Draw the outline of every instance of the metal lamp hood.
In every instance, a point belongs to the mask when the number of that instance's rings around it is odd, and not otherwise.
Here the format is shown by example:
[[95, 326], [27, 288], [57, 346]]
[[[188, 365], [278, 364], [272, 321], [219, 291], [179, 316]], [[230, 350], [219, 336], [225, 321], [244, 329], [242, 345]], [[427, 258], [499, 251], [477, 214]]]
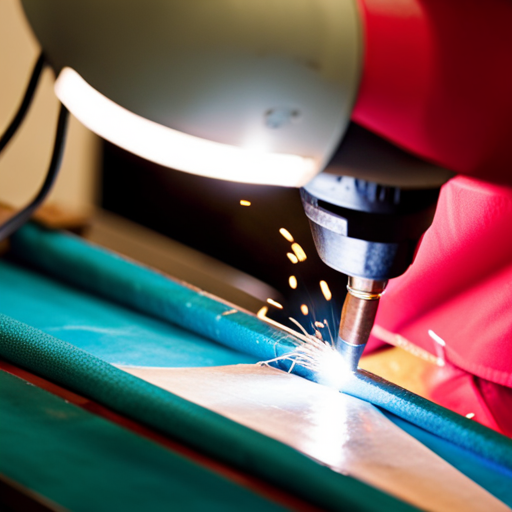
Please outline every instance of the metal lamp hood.
[[195, 0], [150, 0], [143, 2], [112, 0], [89, 0], [85, 2], [22, 0], [27, 17], [48, 59], [58, 73], [64, 70], [57, 82], [56, 94], [76, 117], [101, 136], [152, 161], [192, 173], [242, 182], [302, 186], [323, 169], [338, 145], [347, 126], [355, 99], [362, 66], [362, 36], [356, 2], [352, 0], [259, 0], [212, 0], [206, 3]]

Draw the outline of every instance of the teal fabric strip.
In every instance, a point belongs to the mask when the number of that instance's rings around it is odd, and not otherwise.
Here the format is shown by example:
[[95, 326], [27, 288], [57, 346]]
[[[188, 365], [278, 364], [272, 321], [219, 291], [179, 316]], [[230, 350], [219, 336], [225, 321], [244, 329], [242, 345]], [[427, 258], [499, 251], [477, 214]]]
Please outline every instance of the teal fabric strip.
[[241, 510], [283, 512], [284, 508], [150, 441], [100, 417], [90, 413], [20, 379], [0, 370], [0, 473], [73, 512], [109, 512], [117, 509], [126, 512], [200, 511], [237, 512]]
[[141, 366], [198, 367], [257, 363], [257, 358], [212, 341], [179, 326], [156, 318], [95, 295], [14, 263], [0, 260], [0, 312], [72, 344], [112, 364]]
[[442, 438], [501, 466], [512, 472], [512, 440], [476, 422], [466, 418], [383, 379], [363, 370], [359, 370], [354, 378], [346, 381], [344, 392], [367, 401], [389, 412]]
[[18, 231], [11, 239], [12, 251], [18, 258], [71, 284], [157, 318], [172, 322], [188, 330], [261, 360], [276, 356], [280, 351], [293, 350], [295, 338], [261, 321], [254, 316], [242, 313], [222, 315], [232, 309], [231, 305], [224, 303], [204, 292], [177, 282], [96, 246], [86, 243], [80, 238], [57, 231], [51, 231], [29, 223]]
[[352, 478], [336, 473], [283, 444], [137, 378], [67, 343], [4, 315], [0, 315], [0, 355], [7, 360], [37, 373], [65, 387], [99, 402], [126, 416], [142, 422], [220, 460], [265, 479], [327, 510], [382, 511], [400, 512], [416, 509]]
[[512, 508], [512, 471], [506, 469], [489, 460], [479, 456], [437, 436], [433, 435], [425, 430], [384, 410], [382, 412], [394, 423], [441, 457], [475, 482]]

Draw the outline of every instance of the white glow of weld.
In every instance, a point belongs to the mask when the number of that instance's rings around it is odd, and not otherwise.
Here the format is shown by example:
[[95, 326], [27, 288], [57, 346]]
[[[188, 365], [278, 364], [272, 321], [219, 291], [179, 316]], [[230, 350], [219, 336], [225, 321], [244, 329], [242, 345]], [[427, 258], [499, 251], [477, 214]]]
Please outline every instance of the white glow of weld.
[[273, 362], [286, 360], [292, 363], [288, 371], [292, 372], [295, 366], [299, 365], [311, 371], [315, 374], [315, 380], [320, 384], [340, 390], [343, 390], [344, 385], [353, 375], [346, 362], [338, 351], [334, 347], [320, 339], [306, 333], [306, 337], [301, 337], [302, 342], [292, 351], [284, 355], [262, 363], [263, 364], [269, 364]]
[[66, 67], [61, 72], [55, 84], [55, 91], [58, 98], [81, 123], [100, 136], [118, 146], [146, 159], [161, 165], [194, 174], [236, 182], [299, 187], [304, 185], [314, 177], [318, 167], [312, 158], [289, 154], [275, 153], [253, 150], [216, 142], [189, 135], [162, 125], [135, 114], [113, 102], [92, 87], [74, 70]]

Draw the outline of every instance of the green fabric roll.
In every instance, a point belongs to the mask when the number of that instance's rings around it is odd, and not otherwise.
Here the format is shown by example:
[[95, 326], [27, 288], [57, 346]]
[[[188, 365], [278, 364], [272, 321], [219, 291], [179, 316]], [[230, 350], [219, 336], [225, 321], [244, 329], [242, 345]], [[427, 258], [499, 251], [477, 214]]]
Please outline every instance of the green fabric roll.
[[284, 508], [214, 473], [155, 443], [49, 393], [0, 370], [0, 473], [12, 480], [67, 509], [77, 512], [109, 512], [115, 510], [127, 512], [201, 511], [234, 512], [267, 510], [271, 512], [285, 511]]
[[128, 374], [69, 344], [4, 315], [0, 315], [0, 355], [8, 361], [28, 369], [65, 387], [99, 402], [126, 416], [131, 417], [218, 459], [271, 482], [327, 510], [382, 511], [409, 511], [415, 508], [352, 478], [336, 473], [283, 444]]

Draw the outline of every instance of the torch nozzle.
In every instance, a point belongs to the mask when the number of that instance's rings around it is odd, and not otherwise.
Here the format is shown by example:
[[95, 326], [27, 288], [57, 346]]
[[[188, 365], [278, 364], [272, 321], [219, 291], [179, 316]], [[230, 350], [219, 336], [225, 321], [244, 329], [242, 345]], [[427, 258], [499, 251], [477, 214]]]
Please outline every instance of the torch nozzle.
[[337, 350], [341, 354], [351, 370], [356, 371], [361, 356], [370, 335], [378, 308], [379, 300], [385, 289], [387, 281], [382, 281], [353, 277], [349, 277], [347, 288], [348, 292], [342, 309], [340, 325], [336, 346]]

